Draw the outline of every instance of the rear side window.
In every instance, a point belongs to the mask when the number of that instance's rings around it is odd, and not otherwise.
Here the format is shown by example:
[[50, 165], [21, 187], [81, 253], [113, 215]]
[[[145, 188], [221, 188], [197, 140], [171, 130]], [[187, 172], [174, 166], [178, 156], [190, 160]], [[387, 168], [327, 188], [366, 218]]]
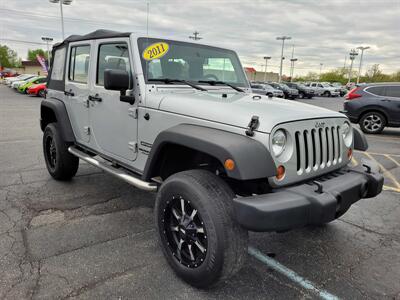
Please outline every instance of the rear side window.
[[393, 97], [395, 97], [400, 98], [400, 86], [386, 86], [386, 96]]
[[84, 46], [77, 46], [71, 47], [68, 80], [83, 83], [87, 83], [90, 57], [90, 46], [86, 45]]
[[51, 70], [51, 80], [60, 81], [64, 79], [63, 74], [64, 76], [64, 69], [66, 52], [66, 48], [60, 48], [55, 51], [53, 62]]
[[384, 92], [385, 88], [384, 86], [372, 86], [374, 87], [369, 87], [366, 91], [375, 95], [382, 96], [384, 96]]
[[97, 75], [96, 84], [100, 85], [104, 85], [104, 71], [107, 69], [112, 69], [125, 70], [130, 74], [129, 52], [127, 43], [111, 43], [109, 44], [103, 44], [99, 46], [98, 62], [97, 69]]
[[37, 80], [36, 79], [35, 83], [42, 83], [46, 82], [47, 79], [45, 78], [41, 78]]

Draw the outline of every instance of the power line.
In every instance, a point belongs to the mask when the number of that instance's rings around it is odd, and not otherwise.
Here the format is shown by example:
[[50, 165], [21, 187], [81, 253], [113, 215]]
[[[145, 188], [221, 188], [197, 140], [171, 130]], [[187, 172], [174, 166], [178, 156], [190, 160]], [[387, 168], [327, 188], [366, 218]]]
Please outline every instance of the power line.
[[1, 41], [12, 42], [27, 44], [45, 45], [47, 44], [45, 43], [35, 42], [23, 40], [10, 39], [4, 38], [0, 38]]

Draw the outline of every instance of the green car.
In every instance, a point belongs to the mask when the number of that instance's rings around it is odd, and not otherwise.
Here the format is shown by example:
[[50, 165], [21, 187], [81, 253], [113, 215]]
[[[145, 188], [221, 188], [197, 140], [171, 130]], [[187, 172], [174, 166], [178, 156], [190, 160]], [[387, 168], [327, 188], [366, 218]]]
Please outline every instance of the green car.
[[18, 91], [22, 93], [26, 93], [28, 88], [32, 85], [35, 84], [45, 83], [47, 78], [48, 77], [42, 76], [36, 76], [38, 77], [34, 77], [28, 80], [24, 83], [22, 84], [18, 87]]

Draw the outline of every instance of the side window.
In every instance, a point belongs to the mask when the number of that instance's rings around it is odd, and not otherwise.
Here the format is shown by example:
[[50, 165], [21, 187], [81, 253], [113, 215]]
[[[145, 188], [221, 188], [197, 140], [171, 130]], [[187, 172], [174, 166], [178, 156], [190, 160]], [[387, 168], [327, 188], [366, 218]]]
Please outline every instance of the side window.
[[71, 47], [68, 78], [71, 81], [82, 83], [87, 83], [88, 77], [88, 73], [90, 57], [90, 46], [86, 45], [84, 46], [77, 46]]
[[96, 84], [100, 85], [104, 85], [104, 71], [107, 69], [111, 69], [126, 70], [130, 75], [130, 69], [129, 56], [128, 45], [125, 43], [111, 43], [109, 44], [101, 44], [99, 47], [98, 56], [97, 73]]
[[366, 90], [366, 91], [375, 95], [382, 96], [384, 96], [384, 92], [385, 88], [384, 86], [373, 86], [375, 87], [371, 87]]
[[66, 49], [65, 47], [59, 49], [55, 51], [52, 68], [51, 69], [51, 80], [54, 80], [59, 81], [63, 80], [65, 60], [66, 53]]
[[400, 86], [386, 86], [386, 96], [400, 98]]

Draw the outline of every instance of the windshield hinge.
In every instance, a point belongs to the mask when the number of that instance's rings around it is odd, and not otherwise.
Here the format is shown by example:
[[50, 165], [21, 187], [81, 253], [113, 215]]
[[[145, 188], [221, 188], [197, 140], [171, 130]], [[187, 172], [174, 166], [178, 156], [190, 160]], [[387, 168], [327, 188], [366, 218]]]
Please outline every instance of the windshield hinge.
[[248, 125], [248, 129], [245, 132], [247, 136], [254, 136], [254, 130], [256, 130], [258, 128], [259, 124], [259, 117], [257, 116], [252, 116], [251, 120]]
[[138, 109], [136, 108], [130, 108], [128, 109], [129, 113], [128, 111], [129, 116], [130, 116], [135, 119], [137, 119], [138, 115]]

